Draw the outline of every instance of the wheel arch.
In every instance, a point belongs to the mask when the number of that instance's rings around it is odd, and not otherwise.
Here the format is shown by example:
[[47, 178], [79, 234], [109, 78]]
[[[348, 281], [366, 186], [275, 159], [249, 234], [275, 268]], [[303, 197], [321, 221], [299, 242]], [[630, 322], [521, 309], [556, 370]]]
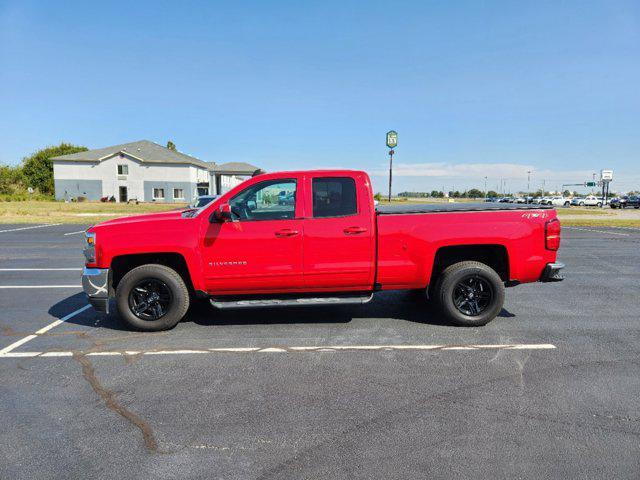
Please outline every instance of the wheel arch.
[[110, 269], [110, 278], [111, 288], [115, 291], [119, 282], [126, 273], [137, 267], [147, 264], [158, 264], [166, 266], [173, 269], [181, 276], [187, 287], [190, 293], [194, 293], [194, 287], [189, 269], [185, 258], [182, 254], [175, 252], [153, 252], [155, 253], [133, 254], [126, 254], [117, 256], [112, 259]]
[[473, 244], [469, 245], [445, 246], [440, 248], [436, 251], [429, 284], [430, 286], [434, 285], [442, 272], [449, 266], [456, 263], [464, 261], [477, 261], [485, 264], [492, 268], [500, 277], [505, 282], [510, 281], [509, 255], [506, 246], [499, 244]]

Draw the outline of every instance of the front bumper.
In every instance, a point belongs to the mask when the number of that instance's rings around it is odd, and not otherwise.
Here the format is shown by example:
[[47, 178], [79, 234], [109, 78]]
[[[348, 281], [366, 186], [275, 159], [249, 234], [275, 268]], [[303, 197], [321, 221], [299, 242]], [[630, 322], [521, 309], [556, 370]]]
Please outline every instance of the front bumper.
[[89, 302], [93, 306], [95, 310], [100, 312], [109, 313], [109, 269], [91, 268], [84, 267], [82, 277], [82, 284], [84, 292], [87, 294]]
[[563, 263], [556, 262], [558, 263], [550, 263], [546, 265], [541, 276], [540, 281], [543, 282], [555, 282], [564, 280], [560, 272], [565, 266]]

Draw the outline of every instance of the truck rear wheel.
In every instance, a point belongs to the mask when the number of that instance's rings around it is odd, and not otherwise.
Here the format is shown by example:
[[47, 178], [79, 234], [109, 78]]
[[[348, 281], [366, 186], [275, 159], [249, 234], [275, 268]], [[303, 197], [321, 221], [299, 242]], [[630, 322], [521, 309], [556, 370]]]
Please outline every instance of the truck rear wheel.
[[122, 319], [130, 326], [138, 330], [147, 331], [157, 331], [171, 329], [183, 318], [189, 307], [189, 293], [184, 281], [176, 271], [166, 266], [157, 264], [146, 264], [133, 269], [126, 274], [120, 281], [116, 290], [116, 300], [118, 311]]
[[499, 275], [491, 268], [483, 263], [475, 261], [464, 261], [449, 266], [443, 271], [438, 280], [434, 292], [434, 296], [442, 313], [453, 323], [463, 326], [483, 326], [495, 318], [501, 310], [504, 302], [504, 285]]

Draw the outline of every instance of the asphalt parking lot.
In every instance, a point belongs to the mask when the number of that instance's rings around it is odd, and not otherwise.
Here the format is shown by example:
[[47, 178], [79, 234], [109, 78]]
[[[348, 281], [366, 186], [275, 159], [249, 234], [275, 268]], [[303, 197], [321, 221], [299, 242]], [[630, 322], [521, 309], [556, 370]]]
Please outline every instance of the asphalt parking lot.
[[217, 312], [198, 304], [173, 331], [157, 333], [129, 332], [114, 314], [104, 315], [87, 308], [80, 286], [82, 226], [62, 225], [33, 228], [23, 225], [1, 225], [0, 230], [0, 409], [2, 413], [0, 478], [22, 479], [67, 478], [328, 478], [638, 478], [640, 470], [640, 229], [565, 228], [560, 258], [567, 266], [563, 283], [524, 285], [509, 289], [501, 316], [484, 328], [458, 328], [447, 325], [413, 293], [385, 293], [366, 306]]

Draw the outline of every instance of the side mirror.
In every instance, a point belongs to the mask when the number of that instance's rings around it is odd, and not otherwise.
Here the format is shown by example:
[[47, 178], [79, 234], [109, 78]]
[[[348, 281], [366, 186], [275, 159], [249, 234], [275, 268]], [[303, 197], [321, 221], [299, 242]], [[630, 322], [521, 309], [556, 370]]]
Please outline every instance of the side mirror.
[[231, 221], [232, 217], [231, 216], [231, 209], [229, 203], [223, 203], [216, 208], [210, 218], [210, 222], [213, 223], [217, 222], [218, 223], [222, 223], [226, 222]]

